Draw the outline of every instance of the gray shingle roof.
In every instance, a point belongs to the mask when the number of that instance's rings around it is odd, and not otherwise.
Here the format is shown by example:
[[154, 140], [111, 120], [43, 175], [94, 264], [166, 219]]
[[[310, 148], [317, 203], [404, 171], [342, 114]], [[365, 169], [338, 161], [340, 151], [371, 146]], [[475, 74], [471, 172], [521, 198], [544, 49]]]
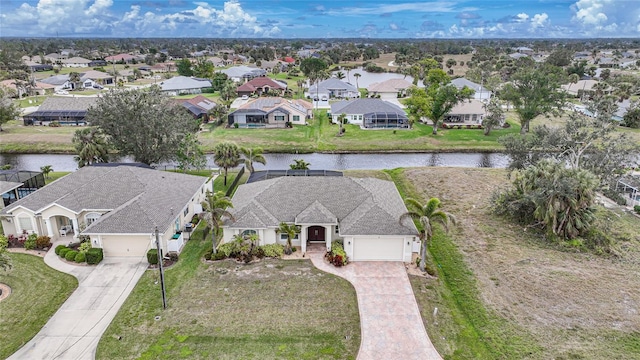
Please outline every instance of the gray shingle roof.
[[163, 81], [160, 85], [162, 90], [165, 91], [181, 90], [194, 89], [202, 88], [211, 87], [211, 81], [204, 79], [193, 78], [182, 76], [177, 76], [170, 79]]
[[208, 178], [130, 166], [100, 167], [88, 166], [70, 174], [19, 200], [2, 210], [0, 214], [5, 214], [19, 206], [37, 212], [53, 204], [57, 204], [77, 213], [87, 210], [109, 211], [86, 229], [84, 233], [107, 234], [120, 233], [151, 234], [156, 226], [162, 231], [169, 227], [175, 219], [207, 180]]
[[45, 83], [52, 85], [61, 85], [68, 81], [70, 77], [68, 74], [63, 74], [59, 75], [55, 75], [41, 80], [39, 81]]
[[317, 86], [320, 90], [316, 90], [316, 84], [310, 86], [308, 92], [311, 93], [318, 91], [323, 92], [327, 92], [330, 90], [343, 90], [357, 92], [357, 88], [351, 84], [340, 80], [336, 78], [330, 78], [323, 81], [319, 82]]
[[405, 114], [405, 111], [396, 105], [379, 99], [368, 98], [337, 102], [331, 105], [331, 114], [339, 114], [343, 113], [348, 114], [362, 114], [378, 112], [396, 113]]
[[98, 99], [97, 97], [59, 97], [53, 96], [45, 99], [38, 109], [38, 111], [86, 111], [96, 103]]
[[459, 89], [461, 89], [465, 86], [475, 91], [490, 92], [487, 88], [484, 87], [465, 78], [458, 78], [451, 81], [451, 83]]
[[[232, 200], [234, 208], [229, 210], [235, 216], [235, 221], [227, 219], [225, 223], [227, 227], [248, 229], [254, 228], [277, 227], [280, 222], [308, 224], [312, 223], [325, 224], [339, 222], [341, 235], [417, 235], [417, 230], [411, 221], [400, 226], [399, 219], [407, 210], [393, 182], [369, 178], [327, 177], [281, 177], [243, 185], [238, 188]], [[257, 217], [256, 221], [251, 220]]]

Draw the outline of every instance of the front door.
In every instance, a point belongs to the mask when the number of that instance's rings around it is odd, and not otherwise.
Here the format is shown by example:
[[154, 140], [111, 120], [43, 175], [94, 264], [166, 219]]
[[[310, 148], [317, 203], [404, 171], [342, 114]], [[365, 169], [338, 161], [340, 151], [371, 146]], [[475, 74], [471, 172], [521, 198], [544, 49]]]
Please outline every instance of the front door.
[[325, 227], [321, 226], [312, 226], [308, 228], [308, 238], [307, 236], [308, 241], [313, 242], [322, 242], [326, 241], [325, 234]]

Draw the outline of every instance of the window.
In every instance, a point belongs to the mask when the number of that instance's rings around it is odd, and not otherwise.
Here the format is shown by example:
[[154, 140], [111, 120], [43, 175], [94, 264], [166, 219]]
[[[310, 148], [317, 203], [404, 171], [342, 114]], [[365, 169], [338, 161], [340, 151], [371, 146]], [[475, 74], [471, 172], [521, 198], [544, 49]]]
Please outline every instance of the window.
[[300, 116], [298, 115], [293, 115], [293, 121], [298, 121], [300, 120]]
[[275, 121], [283, 121], [285, 120], [285, 116], [283, 115], [276, 115], [275, 117], [274, 115]]
[[257, 231], [252, 229], [248, 229], [250, 230], [244, 230], [241, 234], [242, 237], [246, 236], [257, 235]]
[[[281, 241], [285, 241], [286, 242], [288, 238], [286, 233], [280, 233], [280, 237]], [[291, 240], [298, 240], [299, 238], [299, 234], [295, 234], [294, 238]]]
[[22, 217], [18, 217], [18, 222], [21, 230], [32, 231], [33, 231], [33, 226], [32, 219], [29, 217], [24, 217], [20, 216]]
[[88, 226], [90, 225], [100, 218], [101, 214], [97, 213], [90, 213], [86, 215], [85, 216], [86, 225]]
[[183, 212], [183, 216], [186, 217], [189, 211], [189, 207], [187, 206], [186, 206]]

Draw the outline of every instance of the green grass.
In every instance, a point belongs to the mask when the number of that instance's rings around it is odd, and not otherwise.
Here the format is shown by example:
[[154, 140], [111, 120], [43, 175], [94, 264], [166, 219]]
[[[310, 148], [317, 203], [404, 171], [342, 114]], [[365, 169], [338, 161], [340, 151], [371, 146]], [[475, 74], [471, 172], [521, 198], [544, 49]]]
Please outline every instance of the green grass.
[[45, 183], [48, 184], [70, 173], [71, 172], [61, 172], [53, 171], [47, 176], [49, 177], [45, 178]]
[[13, 289], [11, 295], [0, 303], [0, 358], [5, 358], [12, 354], [37, 334], [49, 319], [76, 288], [78, 284], [77, 280], [72, 276], [52, 269], [45, 264], [42, 258], [32, 255], [13, 253], [9, 253], [13, 267], [9, 272], [0, 271], [0, 281], [8, 285]]
[[[360, 343], [359, 318], [355, 291], [349, 283], [342, 279], [319, 271], [307, 260], [265, 260], [249, 265], [239, 265], [232, 261], [221, 261], [210, 264], [202, 262], [202, 255], [210, 246], [210, 241], [202, 239], [203, 226], [199, 225], [182, 252], [178, 263], [166, 271], [169, 309], [162, 311], [157, 271], [148, 271], [141, 279], [99, 342], [96, 359], [155, 359], [178, 358], [201, 359], [354, 359]], [[155, 321], [154, 316], [161, 316], [161, 320]]]
[[[449, 236], [438, 229], [435, 233], [433, 240], [429, 245], [430, 256], [438, 274], [438, 279], [431, 281], [417, 277], [410, 277], [416, 298], [418, 302], [427, 331], [439, 352], [447, 359], [519, 359], [540, 351], [541, 347], [522, 329], [486, 309], [481, 300], [480, 293], [474, 275], [465, 262], [462, 254]], [[402, 169], [384, 170], [393, 180], [403, 198], [411, 197], [421, 199], [419, 193], [405, 177]], [[438, 314], [434, 319], [433, 312], [437, 306]]]

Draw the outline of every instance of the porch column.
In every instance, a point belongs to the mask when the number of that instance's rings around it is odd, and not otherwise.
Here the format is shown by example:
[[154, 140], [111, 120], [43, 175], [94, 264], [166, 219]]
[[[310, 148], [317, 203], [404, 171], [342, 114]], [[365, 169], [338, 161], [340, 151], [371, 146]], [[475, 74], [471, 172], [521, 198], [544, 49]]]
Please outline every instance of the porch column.
[[47, 231], [47, 235], [52, 238], [53, 238], [55, 234], [54, 233], [52, 229], [50, 218], [49, 218], [44, 219], [44, 220], [46, 227]]
[[332, 237], [331, 230], [331, 226], [324, 226], [325, 230], [325, 237], [326, 247], [328, 252], [331, 251], [331, 241]]
[[76, 218], [72, 218], [71, 221], [72, 221], [72, 225], [74, 233], [74, 238], [77, 237], [77, 236], [79, 232], [78, 220]]
[[302, 253], [304, 254], [306, 253], [307, 245], [307, 226], [301, 226], [300, 234], [301, 248]]

